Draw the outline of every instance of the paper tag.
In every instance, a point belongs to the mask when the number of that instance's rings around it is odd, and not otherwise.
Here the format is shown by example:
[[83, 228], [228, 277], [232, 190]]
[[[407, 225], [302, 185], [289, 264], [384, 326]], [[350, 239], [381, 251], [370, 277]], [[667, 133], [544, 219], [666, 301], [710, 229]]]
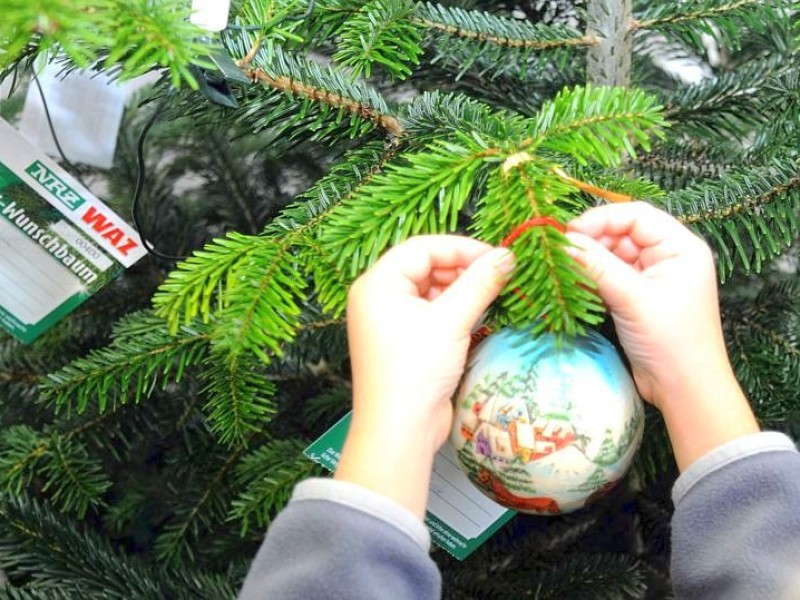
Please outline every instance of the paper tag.
[[106, 205], [95, 197], [67, 173], [24, 139], [12, 126], [0, 119], [0, 326], [25, 343], [31, 342], [111, 280], [146, 254], [138, 234]]
[[[481, 493], [469, 480], [458, 465], [455, 453], [449, 443], [445, 443], [435, 456], [425, 522], [435, 543], [459, 560], [464, 560], [516, 514], [493, 501]], [[351, 413], [348, 413], [305, 450], [304, 455], [331, 471], [335, 471], [350, 424]]]
[[[130, 83], [120, 84], [104, 73], [74, 71], [65, 76], [60, 75], [61, 66], [47, 64], [37, 75], [60, 145], [70, 161], [83, 163], [106, 169], [112, 166], [124, 109], [131, 87]], [[58, 151], [47, 121], [41, 96], [35, 82], [30, 82], [18, 130], [39, 149], [54, 157], [58, 156]]]

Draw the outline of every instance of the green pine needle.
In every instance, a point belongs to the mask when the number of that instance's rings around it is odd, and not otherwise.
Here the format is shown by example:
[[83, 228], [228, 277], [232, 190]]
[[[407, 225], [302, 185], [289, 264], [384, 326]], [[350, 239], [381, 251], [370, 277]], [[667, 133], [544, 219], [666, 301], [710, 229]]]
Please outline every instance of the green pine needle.
[[164, 386], [171, 381], [180, 381], [187, 368], [199, 364], [206, 355], [210, 337], [203, 326], [182, 326], [174, 333], [170, 332], [165, 322], [147, 311], [130, 314], [115, 327], [113, 343], [72, 362], [46, 377], [42, 384], [42, 393], [60, 410], [83, 412], [90, 401], [95, 401], [99, 412], [104, 412], [117, 403], [137, 402], [149, 396], [157, 386]]
[[357, 13], [350, 17], [341, 28], [338, 49], [333, 58], [340, 64], [351, 68], [354, 76], [364, 75], [369, 78], [372, 74], [373, 66], [378, 65], [388, 74], [397, 79], [406, 79], [412, 72], [410, 65], [417, 65], [422, 51], [420, 44], [422, 40], [422, 34], [419, 27], [413, 23], [409, 17], [414, 11], [414, 4], [408, 0], [372, 0], [360, 7]]
[[202, 378], [207, 382], [203, 393], [207, 399], [204, 409], [208, 416], [209, 427], [217, 436], [221, 443], [228, 446], [245, 443], [248, 436], [253, 432], [262, 431], [275, 411], [272, 399], [276, 388], [261, 371], [261, 367], [253, 355], [242, 353], [228, 355], [213, 353]]
[[766, 261], [778, 255], [789, 247], [800, 233], [800, 223], [797, 215], [800, 208], [800, 171], [795, 161], [777, 160], [767, 165], [738, 169], [716, 180], [701, 182], [667, 195], [664, 208], [684, 223], [698, 230], [717, 251], [719, 276], [723, 280], [727, 279], [735, 268], [741, 268], [746, 272], [759, 272]]
[[269, 443], [245, 456], [237, 466], [235, 474], [237, 484], [243, 490], [231, 504], [228, 520], [239, 522], [242, 538], [254, 529], [260, 531], [268, 527], [272, 519], [283, 506], [287, 503], [296, 484], [302, 480], [319, 473], [320, 468], [301, 453], [307, 443], [297, 440], [276, 440]]
[[463, 138], [460, 143], [438, 142], [430, 145], [427, 152], [403, 155], [402, 162], [392, 163], [360, 189], [357, 195], [345, 201], [335, 210], [322, 228], [322, 242], [329, 254], [338, 257], [337, 266], [355, 275], [374, 262], [384, 250], [414, 235], [452, 232], [456, 229], [459, 213], [467, 200], [484, 158], [483, 149], [473, 140]]
[[618, 166], [624, 154], [635, 158], [637, 144], [646, 151], [650, 149], [649, 138], [653, 136], [660, 138], [664, 136], [662, 129], [667, 126], [657, 97], [641, 90], [585, 85], [562, 91], [552, 100], [545, 103], [534, 118], [529, 131], [532, 149], [540, 149], [570, 156], [582, 165], [592, 163], [604, 166]]

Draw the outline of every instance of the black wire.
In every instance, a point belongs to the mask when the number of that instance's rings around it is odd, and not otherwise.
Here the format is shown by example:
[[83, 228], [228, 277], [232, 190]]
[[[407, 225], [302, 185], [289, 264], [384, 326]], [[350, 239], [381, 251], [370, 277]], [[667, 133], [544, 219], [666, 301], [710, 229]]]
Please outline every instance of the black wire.
[[[131, 211], [135, 226], [140, 236], [143, 246], [147, 252], [159, 258], [171, 261], [184, 259], [188, 256], [175, 256], [162, 253], [154, 248], [147, 239], [143, 229], [140, 202], [145, 183], [145, 171], [144, 144], [149, 131], [161, 115], [169, 97], [168, 93], [161, 101], [142, 129], [138, 137], [136, 154], [137, 164], [137, 174], [135, 187], [131, 205]], [[90, 188], [77, 173], [76, 167], [66, 156], [61, 146], [55, 130], [47, 102], [41, 85], [36, 74], [32, 73], [33, 79], [39, 91], [49, 129], [56, 147], [63, 162], [71, 169], [73, 177], [81, 183], [86, 189]]]
[[160, 117], [169, 99], [169, 94], [166, 94], [143, 127], [138, 137], [136, 150], [137, 172], [136, 182], [133, 197], [131, 203], [131, 211], [135, 226], [139, 233], [143, 246], [147, 252], [159, 258], [171, 261], [184, 259], [188, 256], [175, 256], [162, 253], [154, 248], [147, 239], [143, 226], [141, 211], [141, 197], [145, 184], [145, 167], [144, 146], [148, 132]]
[[32, 72], [32, 77], [34, 82], [37, 87], [42, 103], [46, 119], [53, 141], [62, 160], [71, 171], [72, 176], [84, 187], [88, 189], [90, 187], [86, 184], [78, 173], [74, 164], [68, 159], [61, 146], [53, 124], [47, 101], [44, 94], [42, 86], [35, 72]]

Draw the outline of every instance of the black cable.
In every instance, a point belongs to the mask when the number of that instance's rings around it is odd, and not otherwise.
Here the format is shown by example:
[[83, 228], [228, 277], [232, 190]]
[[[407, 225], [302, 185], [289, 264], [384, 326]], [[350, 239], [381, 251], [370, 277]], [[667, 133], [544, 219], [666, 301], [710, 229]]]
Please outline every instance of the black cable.
[[[171, 261], [184, 259], [188, 256], [175, 256], [162, 253], [154, 248], [147, 239], [142, 226], [142, 218], [140, 210], [141, 197], [145, 184], [145, 171], [144, 144], [148, 133], [160, 116], [169, 98], [169, 94], [166, 94], [140, 132], [137, 142], [136, 158], [137, 162], [137, 174], [131, 209], [134, 224], [140, 236], [143, 246], [147, 252], [159, 258]], [[39, 92], [50, 132], [61, 159], [72, 172], [73, 177], [81, 183], [85, 188], [90, 189], [78, 174], [75, 166], [66, 156], [60, 144], [43, 90], [37, 76], [34, 72], [32, 75]]]
[[75, 166], [67, 157], [60, 144], [59, 139], [56, 133], [47, 102], [44, 94], [42, 86], [35, 72], [32, 72], [32, 77], [34, 82], [37, 87], [42, 103], [46, 119], [53, 141], [62, 160], [71, 171], [72, 176], [84, 187], [88, 189], [90, 188], [79, 175]]
[[184, 259], [188, 256], [175, 256], [162, 253], [154, 248], [147, 239], [142, 223], [141, 206], [141, 197], [145, 184], [145, 167], [144, 146], [148, 132], [160, 117], [169, 99], [169, 93], [167, 93], [155, 109], [153, 113], [143, 127], [138, 137], [136, 150], [137, 172], [136, 182], [133, 197], [131, 203], [131, 211], [135, 226], [140, 236], [143, 246], [147, 252], [161, 259], [171, 261]]

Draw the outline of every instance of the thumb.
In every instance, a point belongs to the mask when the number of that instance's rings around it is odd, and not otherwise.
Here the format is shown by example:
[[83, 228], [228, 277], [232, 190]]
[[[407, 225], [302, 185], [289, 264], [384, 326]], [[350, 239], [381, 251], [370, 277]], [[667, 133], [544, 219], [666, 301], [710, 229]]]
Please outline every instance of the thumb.
[[635, 269], [608, 250], [605, 246], [589, 236], [575, 232], [570, 232], [565, 235], [573, 245], [567, 248], [568, 252], [585, 268], [591, 278], [596, 282], [600, 296], [612, 312], [624, 312], [631, 303], [631, 298], [635, 293], [640, 284], [639, 275]]
[[467, 335], [478, 320], [498, 295], [507, 281], [514, 268], [515, 258], [512, 252], [504, 248], [495, 248], [479, 257], [465, 269], [461, 275], [435, 300], [435, 304], [442, 314], [442, 318], [448, 321]]

